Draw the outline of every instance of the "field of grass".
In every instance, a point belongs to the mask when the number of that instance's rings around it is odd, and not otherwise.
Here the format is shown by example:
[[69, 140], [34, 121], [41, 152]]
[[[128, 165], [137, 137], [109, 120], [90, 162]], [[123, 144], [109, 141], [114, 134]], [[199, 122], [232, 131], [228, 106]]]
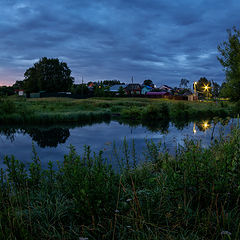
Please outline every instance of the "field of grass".
[[101, 108], [95, 107], [86, 100], [82, 102], [70, 99], [60, 98], [37, 99], [13, 98], [9, 98], [5, 99], [1, 99], [0, 104], [0, 123], [15, 123], [30, 124], [34, 123], [38, 124], [73, 123], [89, 123], [99, 121], [109, 120], [111, 117], [110, 111]]
[[240, 213], [239, 209], [240, 191], [240, 130], [237, 126], [232, 131], [230, 135], [217, 140], [207, 149], [201, 147], [201, 143], [190, 140], [185, 140], [185, 147], [178, 148], [176, 156], [172, 156], [165, 152], [159, 152], [160, 144], [156, 144], [150, 141], [146, 142], [146, 149], [144, 153], [145, 162], [138, 166], [136, 164], [135, 144], [129, 146], [124, 142], [121, 150], [123, 154], [119, 155], [116, 148], [114, 152], [114, 161], [119, 161], [119, 172], [114, 171], [102, 156], [102, 152], [92, 153], [89, 146], [85, 146], [85, 152], [81, 156], [76, 153], [75, 149], [71, 146], [69, 154], [64, 157], [64, 162], [58, 165], [58, 169], [54, 170], [52, 162], [48, 163], [48, 170], [41, 169], [41, 164], [33, 145], [33, 158], [30, 166], [26, 166], [13, 157], [5, 157], [6, 169], [0, 171], [0, 239], [86, 239], [146, 239], [191, 240], [240, 239]]
[[192, 120], [202, 118], [212, 118], [215, 116], [223, 117], [230, 116], [232, 117], [237, 115], [240, 111], [240, 107], [229, 102], [192, 102], [160, 99], [138, 98], [97, 98], [81, 99], [59, 98], [28, 99], [17, 97], [4, 98], [0, 100], [0, 123], [31, 123], [35, 122], [36, 124], [43, 123], [85, 122], [89, 121], [110, 119], [113, 116], [117, 116], [121, 119], [125, 119], [142, 122], [152, 120], [156, 120], [157, 121], [162, 119], [174, 121], [186, 120], [188, 119]]

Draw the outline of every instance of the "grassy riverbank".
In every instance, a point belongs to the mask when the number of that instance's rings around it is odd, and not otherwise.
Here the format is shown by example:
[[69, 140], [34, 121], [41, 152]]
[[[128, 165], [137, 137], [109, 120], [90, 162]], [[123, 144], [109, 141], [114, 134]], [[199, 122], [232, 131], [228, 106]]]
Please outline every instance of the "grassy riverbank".
[[109, 120], [112, 116], [116, 116], [120, 119], [130, 120], [142, 122], [152, 120], [152, 121], [165, 120], [177, 121], [190, 119], [191, 120], [202, 118], [224, 117], [229, 116], [233, 117], [240, 111], [240, 107], [238, 105], [227, 102], [192, 102], [160, 99], [138, 98], [97, 98], [83, 99], [79, 100], [66, 98], [58, 98], [28, 99], [15, 97], [13, 98], [4, 98], [0, 100], [0, 123], [33, 123], [40, 124], [49, 123], [80, 122], [87, 122], [105, 120]]
[[82, 102], [76, 101], [72, 99], [60, 98], [35, 99], [15, 98], [5, 98], [1, 99], [0, 106], [0, 123], [25, 124], [40, 124], [73, 123], [83, 123], [100, 122], [106, 120], [110, 120], [111, 116], [111, 112], [105, 109], [100, 108], [96, 107], [93, 108], [86, 100]]
[[146, 162], [136, 167], [136, 157], [134, 145], [128, 147], [125, 141], [122, 147], [122, 156], [120, 160], [116, 152], [114, 161], [118, 161], [121, 169], [118, 173], [105, 163], [101, 152], [97, 154], [92, 154], [89, 147], [85, 147], [85, 153], [80, 157], [72, 146], [69, 153], [65, 156], [64, 163], [59, 165], [57, 170], [53, 170], [51, 161], [47, 170], [42, 170], [39, 158], [33, 149], [33, 159], [28, 171], [23, 164], [11, 157], [5, 157], [6, 170], [1, 169], [0, 180], [0, 239], [79, 239], [83, 238], [94, 239], [204, 239], [240, 239], [240, 215], [239, 211], [240, 187], [240, 129], [235, 127], [230, 135], [215, 142], [207, 149], [202, 148], [200, 143], [189, 140], [185, 140], [185, 146], [178, 149], [175, 157], [171, 156], [166, 152], [159, 153], [160, 146], [147, 141], [144, 156]]

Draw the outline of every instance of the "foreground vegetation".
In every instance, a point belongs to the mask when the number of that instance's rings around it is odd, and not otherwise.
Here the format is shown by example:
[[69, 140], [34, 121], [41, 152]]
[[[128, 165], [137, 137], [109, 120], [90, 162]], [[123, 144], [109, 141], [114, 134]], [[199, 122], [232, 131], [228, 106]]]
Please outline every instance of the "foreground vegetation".
[[58, 98], [32, 99], [27, 99], [19, 97], [9, 97], [0, 99], [0, 123], [20, 123], [25, 124], [34, 123], [38, 124], [51, 123], [63, 123], [76, 122], [81, 123], [99, 120], [110, 120], [112, 116], [118, 116], [118, 119], [136, 121], [142, 123], [151, 121], [168, 120], [177, 122], [181, 120], [193, 120], [201, 118], [212, 118], [215, 116], [224, 117], [229, 116], [233, 117], [240, 112], [240, 103], [235, 104], [227, 102], [192, 102], [171, 100], [142, 98], [98, 98], [80, 99]]
[[75, 149], [71, 145], [69, 154], [64, 157], [64, 162], [58, 164], [57, 170], [53, 168], [53, 163], [49, 162], [48, 169], [41, 169], [41, 163], [33, 147], [33, 161], [28, 167], [13, 157], [5, 157], [6, 169], [1, 169], [0, 180], [0, 239], [153, 239], [240, 239], [240, 214], [239, 210], [240, 188], [240, 129], [238, 127], [233, 129], [230, 135], [215, 141], [208, 149], [202, 148], [200, 143], [185, 139], [185, 146], [178, 149], [175, 157], [171, 156], [166, 152], [160, 150], [161, 146], [150, 141], [146, 142], [146, 149], [143, 155], [146, 161], [140, 165], [136, 165], [138, 158], [135, 151], [134, 142], [131, 147], [124, 141], [119, 155], [114, 148], [113, 161], [119, 161], [119, 171], [114, 171], [102, 156], [102, 152], [92, 154], [89, 147], [85, 146], [85, 153], [81, 156], [76, 153]]

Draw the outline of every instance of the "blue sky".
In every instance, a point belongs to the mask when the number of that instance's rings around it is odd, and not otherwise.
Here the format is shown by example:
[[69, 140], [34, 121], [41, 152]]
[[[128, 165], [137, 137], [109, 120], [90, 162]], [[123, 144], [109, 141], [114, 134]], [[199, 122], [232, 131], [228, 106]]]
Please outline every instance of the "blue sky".
[[218, 54], [217, 45], [227, 39], [226, 29], [231, 28], [235, 25], [239, 29], [240, 17], [240, 0], [200, 0], [196, 1], [184, 0], [89, 0], [18, 0], [0, 0], [0, 84], [12, 84], [17, 80], [22, 80], [26, 69], [30, 67], [42, 57], [58, 58], [66, 62], [71, 69], [75, 82], [79, 83], [83, 75], [85, 81], [112, 79], [118, 79], [128, 83], [133, 75], [136, 82], [142, 83], [144, 79], [151, 78], [156, 85], [166, 84], [173, 86], [178, 85], [181, 78], [187, 78], [192, 82], [204, 76], [220, 83], [225, 79], [223, 70], [217, 59]]

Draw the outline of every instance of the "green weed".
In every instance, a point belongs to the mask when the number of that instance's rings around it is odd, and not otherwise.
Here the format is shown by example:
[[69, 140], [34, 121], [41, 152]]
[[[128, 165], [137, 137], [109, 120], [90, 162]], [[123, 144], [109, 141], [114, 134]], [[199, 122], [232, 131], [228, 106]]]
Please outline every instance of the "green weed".
[[[134, 140], [130, 146], [125, 138], [120, 155], [116, 148], [113, 158], [122, 162], [122, 168], [118, 171], [114, 171], [104, 158], [102, 151], [95, 153], [86, 145], [83, 155], [78, 155], [74, 147], [70, 145], [69, 154], [65, 155], [63, 163], [58, 163], [58, 167], [53, 170], [53, 163], [49, 162], [47, 169], [42, 169], [40, 161], [33, 145], [33, 156], [32, 163], [28, 167], [13, 157], [5, 157], [4, 161], [6, 168], [0, 170], [0, 239], [77, 239], [81, 238], [98, 239], [239, 239], [240, 221], [239, 205], [240, 193], [240, 128], [234, 128], [229, 136], [217, 139], [208, 149], [202, 148], [200, 142], [186, 139], [184, 146], [178, 148], [175, 156], [171, 156], [165, 151], [161, 151], [162, 146], [151, 141], [146, 141], [146, 150], [140, 155], [136, 153]], [[137, 165], [139, 157], [143, 157], [145, 161]]]

